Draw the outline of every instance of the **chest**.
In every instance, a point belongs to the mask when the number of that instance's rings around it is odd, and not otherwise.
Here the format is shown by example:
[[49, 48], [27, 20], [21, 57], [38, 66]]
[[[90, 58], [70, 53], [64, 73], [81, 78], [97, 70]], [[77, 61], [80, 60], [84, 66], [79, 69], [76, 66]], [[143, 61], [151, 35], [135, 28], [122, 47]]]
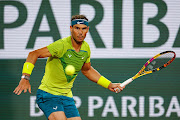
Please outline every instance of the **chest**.
[[74, 51], [76, 50], [68, 49], [66, 53], [65, 51], [65, 54], [60, 58], [61, 62], [63, 65], [63, 66], [72, 65], [74, 66], [77, 72], [80, 71], [84, 63], [87, 59], [88, 58], [88, 54], [87, 51], [81, 50], [78, 52]]

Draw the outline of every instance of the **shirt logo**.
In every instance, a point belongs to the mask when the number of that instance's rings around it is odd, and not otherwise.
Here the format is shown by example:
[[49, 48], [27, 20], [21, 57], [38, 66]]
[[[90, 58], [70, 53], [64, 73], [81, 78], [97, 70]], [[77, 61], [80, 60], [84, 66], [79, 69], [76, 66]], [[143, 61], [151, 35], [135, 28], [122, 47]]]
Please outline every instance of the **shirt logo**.
[[58, 107], [57, 106], [52, 108], [55, 110], [57, 110]]
[[68, 54], [69, 59], [72, 55]]

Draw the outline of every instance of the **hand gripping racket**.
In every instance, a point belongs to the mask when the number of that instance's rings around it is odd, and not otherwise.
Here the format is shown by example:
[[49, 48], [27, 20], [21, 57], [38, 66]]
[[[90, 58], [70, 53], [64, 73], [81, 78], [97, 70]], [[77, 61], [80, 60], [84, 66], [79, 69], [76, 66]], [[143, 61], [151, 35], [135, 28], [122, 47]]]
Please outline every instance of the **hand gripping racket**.
[[[122, 83], [120, 86], [123, 87], [127, 85], [137, 78], [145, 75], [148, 74], [155, 72], [167, 67], [170, 63], [173, 63], [171, 62], [175, 59], [176, 55], [174, 51], [166, 51], [162, 52], [156, 55], [150, 59], [146, 62], [138, 73], [132, 77]], [[113, 89], [117, 92], [115, 93], [118, 93], [122, 91], [118, 88]]]

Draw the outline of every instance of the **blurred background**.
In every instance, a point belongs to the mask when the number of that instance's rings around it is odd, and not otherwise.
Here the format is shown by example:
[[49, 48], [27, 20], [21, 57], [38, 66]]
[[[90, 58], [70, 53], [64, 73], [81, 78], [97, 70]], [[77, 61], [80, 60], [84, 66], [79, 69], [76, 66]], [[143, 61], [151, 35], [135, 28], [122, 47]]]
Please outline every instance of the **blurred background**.
[[91, 60], [92, 66], [104, 76], [113, 82], [122, 82], [136, 74], [142, 66], [148, 59], [162, 51], [171, 50], [175, 51], [177, 56], [171, 65], [161, 71], [139, 78], [130, 84], [119, 94], [113, 93], [106, 89], [90, 81], [80, 73], [75, 81], [73, 89], [74, 98], [78, 109], [83, 120], [117, 120], [121, 119], [126, 120], [135, 120], [139, 119], [146, 120], [176, 120], [180, 119], [180, 73], [179, 69], [180, 63], [180, 0], [86, 0], [33, 0], [29, 1], [21, 0], [0, 0], [0, 97], [0, 120], [42, 120], [46, 119], [44, 115], [35, 102], [36, 96], [36, 92], [43, 76], [46, 62], [47, 59], [38, 59], [35, 65], [30, 81], [32, 88], [32, 94], [26, 93], [22, 93], [19, 97], [12, 92], [18, 84], [20, 80], [23, 65], [29, 52], [48, 45], [57, 40], [70, 35], [71, 15], [81, 14], [85, 15], [89, 20], [90, 29], [85, 41], [89, 43], [91, 50]]

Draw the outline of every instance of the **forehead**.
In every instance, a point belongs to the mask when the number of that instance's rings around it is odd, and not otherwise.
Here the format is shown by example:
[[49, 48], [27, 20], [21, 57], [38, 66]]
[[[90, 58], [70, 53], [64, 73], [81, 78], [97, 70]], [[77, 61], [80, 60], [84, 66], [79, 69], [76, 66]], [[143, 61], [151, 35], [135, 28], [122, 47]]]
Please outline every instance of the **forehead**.
[[73, 26], [73, 27], [77, 27], [82, 28], [89, 27], [83, 24], [76, 24], [74, 25]]

